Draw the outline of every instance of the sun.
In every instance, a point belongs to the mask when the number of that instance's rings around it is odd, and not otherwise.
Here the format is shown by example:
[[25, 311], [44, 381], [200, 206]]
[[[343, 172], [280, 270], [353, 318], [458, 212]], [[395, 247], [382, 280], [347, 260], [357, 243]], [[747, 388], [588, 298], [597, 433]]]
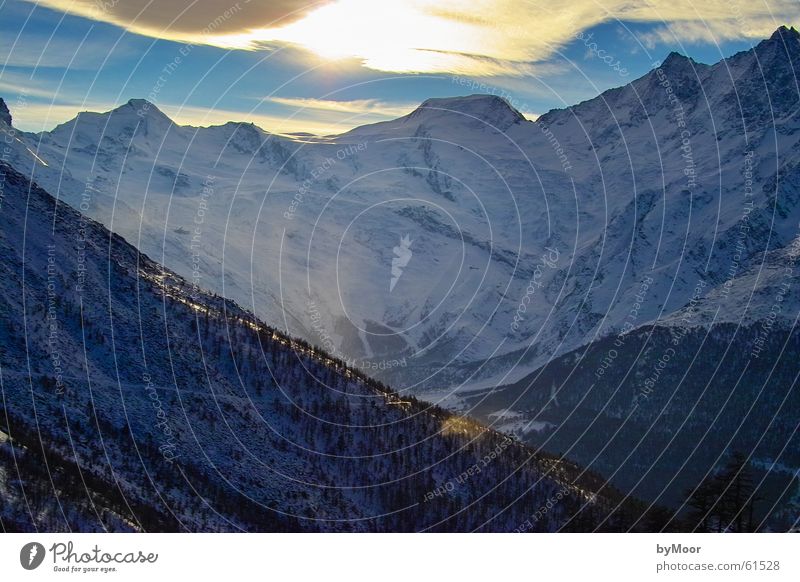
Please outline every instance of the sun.
[[455, 63], [466, 54], [477, 52], [482, 35], [468, 24], [445, 17], [429, 9], [429, 2], [390, 0], [378, 1], [358, 0], [342, 0], [322, 7], [300, 20], [280, 29], [269, 31], [269, 39], [299, 45], [325, 59], [336, 60], [351, 58], [358, 59], [371, 68], [389, 71], [451, 70]]

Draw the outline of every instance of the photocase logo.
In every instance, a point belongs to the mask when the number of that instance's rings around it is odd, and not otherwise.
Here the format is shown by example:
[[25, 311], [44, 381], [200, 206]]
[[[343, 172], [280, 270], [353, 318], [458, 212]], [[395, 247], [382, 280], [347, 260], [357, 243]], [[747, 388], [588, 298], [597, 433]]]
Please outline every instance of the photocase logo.
[[410, 247], [413, 242], [407, 234], [400, 238], [400, 244], [392, 248], [395, 256], [392, 259], [390, 287], [390, 294], [399, 280], [403, 273], [403, 269], [407, 266], [413, 255]]
[[40, 566], [45, 557], [45, 549], [43, 545], [37, 542], [30, 542], [23, 546], [20, 552], [20, 562], [23, 568], [27, 570], [33, 570]]

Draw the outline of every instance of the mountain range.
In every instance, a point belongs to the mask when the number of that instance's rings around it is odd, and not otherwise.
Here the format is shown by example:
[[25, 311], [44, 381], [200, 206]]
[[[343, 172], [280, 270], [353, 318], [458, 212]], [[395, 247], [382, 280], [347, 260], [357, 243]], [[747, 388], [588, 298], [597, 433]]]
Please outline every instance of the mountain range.
[[647, 518], [648, 507], [605, 485], [600, 477], [565, 460], [539, 453], [468, 418], [399, 394], [309, 344], [267, 326], [229, 300], [193, 288], [190, 282], [161, 267], [116, 235], [58, 200], [0, 161], [3, 190], [0, 355], [2, 406], [0, 418], [0, 523], [4, 531], [498, 531], [612, 530], [637, 528], [637, 517]]
[[277, 135], [243, 122], [209, 127], [178, 126], [150, 102], [135, 99], [107, 113], [84, 113], [46, 133], [30, 134], [12, 128], [12, 112], [0, 106], [0, 130], [9, 146], [5, 161], [54, 196], [122, 237], [183, 280], [190, 298], [210, 292], [231, 299], [287, 337], [294, 337], [393, 387], [400, 399], [418, 397], [473, 416], [560, 459], [562, 453], [649, 502], [681, 507], [687, 490], [716, 470], [735, 451], [744, 451], [758, 472], [761, 513], [779, 527], [792, 525], [785, 508], [798, 500], [796, 321], [798, 313], [796, 260], [800, 219], [800, 33], [784, 26], [753, 48], [707, 66], [674, 52], [641, 78], [582, 103], [529, 120], [500, 97], [481, 95], [428, 100], [407, 116], [332, 136]]

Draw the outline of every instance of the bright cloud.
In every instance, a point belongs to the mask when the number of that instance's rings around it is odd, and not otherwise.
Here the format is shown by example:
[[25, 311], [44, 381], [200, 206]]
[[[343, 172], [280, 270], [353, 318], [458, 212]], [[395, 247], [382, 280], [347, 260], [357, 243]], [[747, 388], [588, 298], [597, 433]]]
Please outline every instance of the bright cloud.
[[309, 133], [321, 136], [339, 134], [361, 125], [395, 118], [411, 112], [417, 105], [404, 106], [388, 104], [375, 100], [362, 100], [340, 101], [317, 99], [272, 97], [267, 100], [268, 103], [279, 105], [288, 109], [286, 115], [274, 114], [267, 114], [256, 111], [246, 112], [188, 106], [159, 105], [160, 109], [178, 123], [185, 125], [200, 126], [222, 124], [232, 120], [237, 121], [251, 122], [268, 131], [281, 134], [300, 133]]
[[289, 0], [262, 2], [241, 0], [232, 4], [227, 0], [198, 0], [187, 8], [178, 2], [153, 2], [151, 8], [148, 0], [105, 0], [110, 10], [96, 9], [102, 0], [37, 0], [40, 4], [119, 24], [135, 32], [159, 37], [233, 48], [249, 49], [284, 44], [299, 46], [325, 59], [353, 59], [370, 69], [404, 73], [454, 73], [474, 76], [523, 75], [538, 72], [537, 64], [552, 58], [557, 49], [575, 39], [575, 33], [612, 20], [655, 24], [655, 30], [644, 40], [652, 44], [660, 39], [713, 42], [737, 38], [761, 38], [782, 24], [798, 24], [796, 0], [655, 0], [647, 3], [627, 0], [575, 0], [557, 5], [543, 0], [338, 0], [322, 3]]
[[[164, 39], [222, 46], [236, 44], [236, 48], [243, 48], [247, 41], [247, 31], [251, 29], [281, 26], [303, 17], [307, 12], [325, 5], [328, 0], [191, 0], [187, 2], [172, 0], [27, 0], [32, 3], [92, 19], [116, 24], [138, 34]], [[234, 43], [233, 39], [241, 35], [241, 41]]]
[[[715, 42], [720, 43], [732, 40], [750, 39], [759, 40], [769, 37], [777, 27], [778, 23], [770, 17], [761, 17], [736, 20], [727, 20], [696, 22], [682, 22], [658, 26], [650, 32], [639, 36], [647, 48], [652, 48], [660, 42], [667, 43], [681, 42], [690, 44], [707, 42], [710, 38]], [[788, 23], [792, 25], [792, 21], [787, 19]]]
[[340, 117], [321, 115], [307, 112], [301, 115], [273, 115], [254, 112], [247, 112], [213, 108], [159, 104], [158, 107], [174, 121], [178, 124], [199, 127], [224, 124], [231, 121], [236, 121], [253, 123], [269, 132], [280, 134], [303, 133], [309, 133], [322, 136], [341, 133], [350, 129], [355, 125]]
[[[13, 117], [13, 125], [17, 128], [22, 130], [36, 133], [51, 130], [57, 125], [73, 118], [83, 111], [104, 111], [112, 109], [107, 102], [65, 103], [43, 102], [25, 99], [21, 101], [10, 99], [7, 103]], [[26, 92], [31, 95], [36, 96], [36, 93]]]
[[383, 117], [387, 119], [399, 117], [407, 114], [417, 107], [418, 103], [410, 104], [392, 104], [373, 99], [364, 99], [343, 101], [311, 98], [293, 98], [273, 97], [268, 100], [274, 103], [299, 110], [310, 110], [329, 111], [343, 113], [350, 113], [360, 116], [366, 115]]
[[[253, 111], [247, 112], [217, 108], [209, 108], [185, 105], [159, 104], [158, 108], [179, 125], [198, 127], [224, 124], [231, 121], [250, 122], [270, 132], [280, 134], [309, 133], [321, 136], [338, 134], [351, 129], [364, 121], [363, 115], [344, 116], [332, 110], [318, 111], [307, 108], [294, 111], [287, 115], [267, 114]], [[50, 130], [58, 124], [70, 119], [85, 111], [109, 111], [117, 106], [111, 102], [48, 102], [25, 99], [19, 100], [9, 100], [8, 104], [14, 119], [14, 126], [24, 131], [37, 132]], [[394, 116], [373, 112], [367, 114], [367, 122], [386, 120]], [[38, 92], [26, 91], [29, 97], [39, 97]]]

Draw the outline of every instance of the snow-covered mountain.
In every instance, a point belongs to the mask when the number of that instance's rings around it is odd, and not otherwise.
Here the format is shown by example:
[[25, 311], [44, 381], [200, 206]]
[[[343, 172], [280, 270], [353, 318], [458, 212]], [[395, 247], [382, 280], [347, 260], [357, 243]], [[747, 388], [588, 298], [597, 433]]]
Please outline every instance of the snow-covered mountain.
[[[643, 78], [572, 107], [551, 112], [531, 123], [502, 99], [485, 95], [428, 100], [408, 116], [327, 137], [279, 136], [242, 122], [204, 128], [178, 126], [147, 101], [133, 100], [109, 113], [85, 113], [49, 132], [34, 135], [11, 131], [16, 141], [10, 162], [63, 200], [96, 219], [184, 277], [247, 306], [265, 320], [326, 349], [398, 387], [456, 407], [463, 403], [452, 392], [516, 381], [556, 357], [610, 335], [652, 323], [686, 325], [686, 309], [693, 313], [690, 325], [760, 321], [772, 313], [775, 293], [784, 280], [781, 264], [793, 255], [800, 217], [800, 121], [797, 116], [800, 37], [794, 29], [781, 28], [755, 48], [708, 66], [674, 53]], [[790, 323], [798, 311], [797, 294], [788, 294], [777, 317], [780, 326]]]
[[330, 356], [265, 325], [230, 301], [192, 288], [190, 283], [158, 265], [119, 237], [54, 198], [0, 161], [3, 199], [0, 250], [0, 527], [4, 531], [241, 531], [471, 531], [628, 529], [647, 507], [626, 500], [597, 476], [563, 460], [540, 454], [471, 420], [398, 394]]

